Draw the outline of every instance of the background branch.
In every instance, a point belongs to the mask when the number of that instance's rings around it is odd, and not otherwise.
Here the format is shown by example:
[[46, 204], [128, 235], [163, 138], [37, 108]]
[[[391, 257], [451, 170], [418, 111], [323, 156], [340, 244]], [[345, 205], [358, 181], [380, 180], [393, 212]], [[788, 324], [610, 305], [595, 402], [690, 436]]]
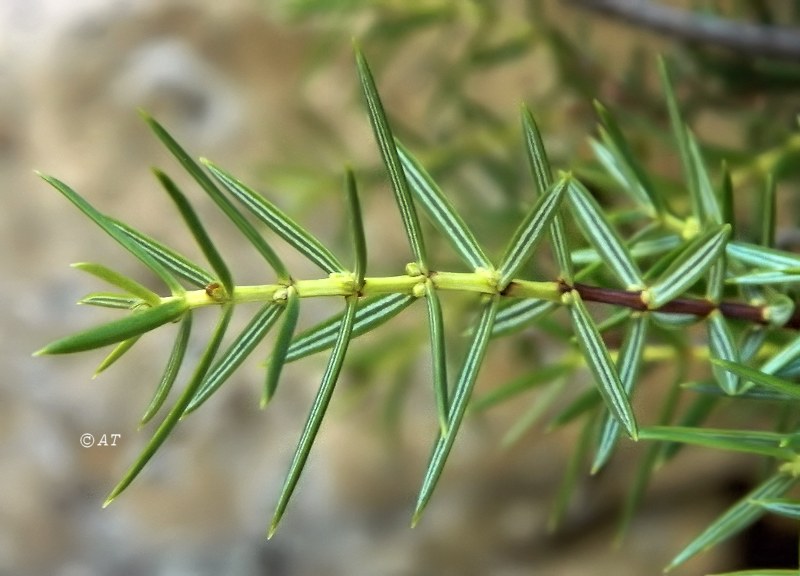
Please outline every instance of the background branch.
[[752, 57], [768, 57], [776, 59], [799, 61], [800, 57], [800, 28], [777, 26], [765, 26], [743, 22], [737, 22], [705, 14], [699, 14], [666, 6], [647, 0], [568, 0], [569, 4], [581, 9], [598, 13], [640, 27], [645, 28], [691, 43], [708, 45], [729, 50]]

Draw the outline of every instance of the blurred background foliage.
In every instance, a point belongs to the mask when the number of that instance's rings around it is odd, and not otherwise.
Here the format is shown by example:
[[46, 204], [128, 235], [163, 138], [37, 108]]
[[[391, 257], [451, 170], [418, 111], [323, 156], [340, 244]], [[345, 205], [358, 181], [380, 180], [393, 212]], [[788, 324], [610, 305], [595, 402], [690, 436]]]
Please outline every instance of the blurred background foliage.
[[[637, 155], [664, 187], [680, 192], [681, 173], [655, 64], [658, 53], [667, 57], [684, 117], [697, 133], [709, 165], [730, 167], [741, 229], [754, 235], [761, 229], [753, 219], [768, 172], [774, 172], [779, 185], [778, 238], [786, 247], [800, 242], [796, 227], [799, 150], [800, 63], [694, 43], [603, 18], [575, 2], [540, 1], [354, 0], [242, 0], [224, 8], [214, 3], [149, 3], [129, 29], [111, 20], [109, 3], [102, 15], [70, 29], [71, 41], [97, 50], [84, 59], [78, 49], [63, 70], [45, 68], [37, 87], [61, 86], [50, 114], [31, 124], [40, 141], [52, 137], [54, 173], [105, 198], [108, 211], [150, 219], [152, 190], [133, 178], [108, 192], [108, 179], [125, 166], [145, 176], [156, 146], [140, 142], [133, 108], [143, 106], [170, 126], [195, 154], [222, 161], [327, 240], [347, 245], [340, 191], [343, 163], [350, 162], [359, 173], [371, 248], [371, 273], [394, 273], [409, 260], [358, 92], [350, 39], [356, 37], [368, 56], [396, 134], [416, 153], [494, 257], [532, 200], [519, 120], [519, 105], [525, 102], [537, 117], [552, 163], [580, 175], [609, 209], [623, 202], [599, 170], [585, 138], [596, 130], [595, 98], [615, 114]], [[57, 407], [36, 395], [4, 403], [62, 415], [63, 450], [76, 452], [67, 476], [77, 485], [62, 493], [53, 487], [61, 472], [48, 472], [32, 491], [53, 494], [51, 502], [19, 508], [20, 517], [35, 509], [48, 518], [61, 511], [68, 522], [44, 533], [39, 555], [31, 537], [42, 523], [8, 514], [0, 548], [31, 551], [6, 554], [0, 573], [131, 574], [221, 573], [238, 574], [373, 573], [502, 574], [582, 574], [594, 571], [630, 575], [654, 572], [752, 481], [752, 461], [697, 450], [684, 458], [682, 467], [659, 471], [634, 532], [619, 552], [608, 548], [632, 473], [625, 465], [642, 457], [634, 448], [623, 448], [616, 466], [597, 479], [568, 458], [581, 432], [573, 426], [546, 438], [529, 427], [548, 406], [556, 405], [563, 386], [535, 403], [513, 402], [474, 417], [423, 525], [411, 532], [406, 525], [429, 441], [426, 376], [414, 320], [359, 344], [348, 359], [344, 406], [330, 417], [328, 438], [315, 450], [318, 460], [280, 536], [267, 545], [260, 538], [296, 432], [281, 427], [302, 418], [310, 390], [286, 401], [283, 416], [257, 413], [253, 394], [227, 396], [213, 423], [173, 440], [185, 453], [164, 453], [148, 487], [101, 514], [102, 495], [135, 452], [90, 453], [77, 448], [81, 403]], [[211, 69], [201, 71], [208, 83], [244, 85], [263, 63], [270, 73], [249, 85], [243, 138], [193, 131], [197, 117], [216, 110], [186, 94], [122, 102], [124, 113], [90, 148], [91, 126], [101, 125], [105, 67], [121, 66], [130, 47], [171, 33], [190, 39]], [[546, 332], [505, 340], [482, 371], [482, 390], [525, 374], [571, 336], [555, 321]], [[769, 26], [800, 26], [798, 2], [688, 0], [663, 4], [733, 21]], [[786, 537], [785, 525], [774, 522], [687, 565], [688, 573], [766, 565], [760, 543]], [[91, 240], [39, 244], [30, 239], [31, 250], [7, 253], [7, 265], [57, 266], [84, 257], [76, 246], [91, 247]], [[19, 383], [52, 381], [67, 398], [73, 382], [87, 380], [85, 360], [62, 372], [12, 367], [4, 393], [9, 399]], [[32, 333], [17, 344], [24, 355], [52, 337], [53, 316], [77, 322], [66, 297], [58, 295], [58, 304], [24, 318]], [[166, 511], [162, 507], [190, 480], [180, 472], [192, 456], [213, 463], [225, 473], [201, 472], [214, 481]], [[122, 422], [132, 438], [135, 416], [110, 379], [108, 397], [94, 408], [111, 415], [97, 422]], [[23, 218], [3, 217], [6, 247], [34, 234], [26, 223], [42, 221], [37, 209], [22, 207]], [[13, 146], [17, 126], [8, 112], [0, 138], [3, 166], [20, 163]], [[84, 223], [61, 217], [62, 205], [44, 208], [61, 237]], [[279, 445], [248, 471], [243, 461], [262, 449], [268, 431]], [[547, 536], [548, 515], [554, 507], [564, 515], [560, 534]], [[567, 469], [574, 505], [569, 508], [557, 489]], [[680, 378], [659, 367], [647, 376], [656, 384]], [[153, 221], [152, 233], [172, 241], [172, 225]], [[119, 154], [108, 134], [135, 134]], [[103, 61], [102, 46], [115, 46], [122, 56]], [[643, 409], [656, 413], [663, 398], [655, 393]], [[31, 302], [54, 299], [51, 292], [31, 291]], [[71, 394], [97, 395], [96, 381]], [[298, 388], [316, 379], [294, 372]], [[256, 64], [236, 65], [250, 49]], [[149, 389], [123, 398], [142, 403]], [[256, 421], [278, 420], [272, 429], [257, 428]], [[498, 450], [504, 437], [518, 440], [511, 448]], [[44, 239], [53, 231], [40, 223], [34, 227]], [[90, 527], [65, 535], [74, 521]], [[272, 98], [273, 82], [289, 97]], [[454, 301], [449, 312], [456, 317], [465, 308]], [[230, 437], [217, 435], [233, 418]], [[10, 472], [11, 487], [25, 484]], [[2, 101], [5, 111], [23, 105]], [[202, 535], [189, 533], [190, 518]], [[38, 167], [50, 157], [33, 155]], [[89, 113], [69, 117], [83, 106]]]
[[[432, 0], [412, 3], [367, 0], [330, 3], [299, 0], [265, 4], [265, 9], [290, 24], [314, 29], [303, 78], [308, 90], [313, 91], [315, 77], [330, 71], [332, 64], [350, 66], [348, 48], [342, 46], [342, 37], [355, 36], [367, 48], [386, 95], [398, 136], [415, 150], [443, 188], [452, 191], [461, 209], [477, 208], [482, 216], [474, 222], [481, 240], [492, 242], [492, 231], [520, 214], [529, 188], [520, 142], [518, 107], [523, 101], [532, 108], [546, 138], [552, 163], [577, 172], [603, 192], [605, 182], [585, 140], [597, 123], [592, 101], [599, 100], [615, 114], [639, 159], [677, 189], [680, 185], [676, 155], [669, 131], [665, 100], [656, 74], [656, 55], [666, 55], [685, 120], [697, 133], [710, 166], [726, 161], [733, 174], [739, 208], [748, 215], [747, 203], [756, 200], [765, 175], [771, 170], [780, 183], [797, 179], [800, 144], [796, 135], [800, 62], [761, 55], [757, 44], [748, 52], [725, 50], [714, 44], [690, 44], [604, 19], [584, 7], [594, 2], [563, 2], [520, 1], [456, 3]], [[264, 168], [266, 178], [286, 178], [295, 187], [323, 190], [319, 183], [337, 172], [336, 165], [318, 161], [327, 149], [347, 150], [346, 131], [336, 129], [336, 118], [318, 110], [308, 110], [306, 120], [315, 145], [313, 166], [272, 165]], [[800, 11], [797, 4], [745, 0], [708, 2], [671, 2], [672, 6], [697, 10], [697, 20], [705, 16], [764, 26], [793, 26]], [[383, 176], [375, 163], [368, 176], [380, 180]]]

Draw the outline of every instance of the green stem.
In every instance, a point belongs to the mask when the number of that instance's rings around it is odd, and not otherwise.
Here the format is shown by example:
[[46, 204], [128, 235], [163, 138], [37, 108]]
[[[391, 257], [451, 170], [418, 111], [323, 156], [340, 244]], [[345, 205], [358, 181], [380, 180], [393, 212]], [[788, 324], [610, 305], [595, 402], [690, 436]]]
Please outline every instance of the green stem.
[[[577, 283], [518, 280], [512, 280], [503, 290], [499, 289], [494, 271], [479, 269], [472, 273], [433, 272], [423, 275], [414, 270], [407, 275], [364, 278], [363, 286], [358, 290], [353, 273], [333, 273], [328, 278], [295, 281], [291, 284], [300, 298], [383, 295], [388, 294], [411, 294], [424, 298], [426, 281], [430, 280], [433, 289], [440, 291], [467, 292], [494, 295], [508, 298], [535, 299], [560, 302], [562, 294], [576, 290], [584, 301], [595, 302], [643, 311], [649, 310], [640, 290], [626, 290], [593, 286]], [[660, 313], [687, 314], [703, 318], [716, 309], [725, 317], [757, 324], [769, 324], [765, 307], [736, 302], [724, 301], [717, 304], [702, 298], [682, 297], [673, 300], [656, 309]], [[184, 299], [189, 308], [194, 308], [231, 302], [235, 304], [254, 302], [282, 301], [286, 299], [287, 285], [281, 284], [235, 286], [232, 297], [220, 292], [211, 284], [204, 290], [188, 291], [179, 297]], [[796, 312], [783, 324], [784, 328], [800, 329], [800, 312]], [[161, 300], [174, 300], [175, 295]]]
[[[363, 286], [358, 291], [351, 273], [333, 274], [327, 278], [307, 280], [295, 280], [292, 284], [300, 298], [358, 295], [362, 297], [394, 293], [424, 296], [426, 280], [429, 276], [434, 289], [442, 291], [467, 292], [498, 295], [520, 298], [537, 298], [559, 302], [561, 293], [560, 285], [555, 282], [512, 281], [507, 289], [500, 293], [492, 276], [484, 273], [464, 273], [432, 272], [428, 277], [421, 275], [409, 275], [365, 278]], [[183, 297], [190, 308], [221, 304], [230, 300], [236, 304], [254, 302], [280, 301], [285, 300], [287, 286], [282, 284], [255, 285], [236, 286], [231, 297], [219, 295], [211, 285], [204, 290], [187, 291]]]

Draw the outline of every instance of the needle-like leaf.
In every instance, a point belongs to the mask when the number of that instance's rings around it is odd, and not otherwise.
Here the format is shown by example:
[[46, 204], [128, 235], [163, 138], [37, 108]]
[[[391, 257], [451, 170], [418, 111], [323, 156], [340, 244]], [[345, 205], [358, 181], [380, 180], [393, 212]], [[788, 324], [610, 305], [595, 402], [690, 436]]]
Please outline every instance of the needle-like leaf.
[[[552, 172], [541, 134], [533, 116], [527, 106], [522, 105], [522, 125], [529, 167], [534, 179], [539, 194], [545, 194], [552, 184]], [[568, 282], [572, 282], [573, 270], [564, 228], [563, 219], [560, 213], [556, 212], [550, 226], [550, 238], [559, 268], [560, 278]]]
[[375, 84], [371, 71], [365, 58], [358, 47], [356, 47], [356, 60], [358, 72], [362, 88], [366, 101], [371, 124], [386, 168], [413, 254], [423, 273], [428, 272], [427, 258], [421, 229], [403, 168], [398, 153], [397, 147]]
[[[709, 341], [709, 348], [711, 359], [720, 359], [735, 363], [739, 361], [739, 353], [728, 323], [719, 310], [713, 310], [707, 319], [707, 325]], [[727, 394], [732, 395], [738, 394], [742, 389], [741, 382], [737, 375], [730, 371], [720, 369], [716, 366], [712, 366], [714, 374], [719, 385]]]
[[88, 295], [79, 300], [78, 304], [88, 305], [116, 309], [125, 309], [130, 310], [140, 305], [146, 303], [142, 300], [128, 295], [109, 292], [96, 292]]
[[764, 344], [769, 334], [770, 330], [763, 326], [751, 326], [747, 328], [742, 336], [739, 348], [740, 361], [745, 363], [754, 359]]
[[182, 278], [192, 285], [198, 288], [203, 288], [215, 280], [213, 275], [184, 256], [143, 233], [113, 218], [108, 218], [111, 224], [150, 255], [166, 269]]
[[141, 115], [150, 128], [184, 168], [251, 243], [273, 269], [281, 283], [289, 283], [290, 276], [282, 261], [253, 226], [224, 195], [202, 169], [161, 125], [143, 111]]
[[523, 329], [529, 326], [536, 320], [547, 314], [556, 308], [557, 304], [548, 300], [528, 299], [523, 299], [512, 303], [499, 309], [492, 331], [492, 338], [495, 338], [508, 335]]
[[132, 313], [123, 318], [76, 333], [51, 343], [38, 351], [34, 355], [46, 355], [80, 352], [97, 348], [120, 342], [149, 331], [178, 318], [187, 310], [187, 304], [181, 299], [176, 298], [167, 300], [158, 306], [144, 310]]
[[800, 257], [788, 252], [741, 242], [732, 241], [727, 244], [726, 249], [726, 254], [731, 258], [743, 264], [753, 266], [759, 269], [766, 270], [800, 269]]
[[268, 539], [274, 534], [292, 495], [302, 472], [330, 401], [346, 354], [352, 331], [357, 305], [357, 297], [351, 295], [347, 300], [346, 310], [328, 363], [321, 383], [300, 438], [277, 504], [268, 532]]
[[630, 253], [617, 233], [610, 225], [603, 211], [587, 189], [579, 182], [573, 179], [569, 183], [569, 196], [575, 217], [583, 233], [602, 257], [605, 262], [627, 290], [642, 289], [645, 284], [639, 269]]
[[658, 68], [663, 91], [665, 97], [673, 135], [677, 145], [684, 176], [689, 184], [691, 197], [694, 205], [694, 213], [697, 214], [700, 210], [696, 203], [699, 197], [696, 190], [690, 189], [696, 185], [696, 180], [692, 174], [692, 162], [690, 156], [687, 132], [673, 88], [665, 58], [658, 58]]
[[[637, 260], [666, 253], [680, 245], [681, 241], [678, 235], [670, 234], [658, 238], [638, 241], [629, 246], [629, 250], [632, 257]], [[599, 263], [603, 261], [603, 257], [595, 250], [591, 248], [572, 250], [571, 257], [575, 264], [586, 264]]]
[[673, 134], [677, 144], [684, 175], [688, 184], [689, 194], [692, 203], [694, 216], [702, 224], [722, 224], [722, 211], [706, 170], [696, 139], [684, 123], [680, 110], [670, 79], [666, 63], [662, 57], [659, 61], [659, 72], [663, 89], [665, 96]]
[[123, 491], [130, 485], [168, 437], [182, 416], [186, 407], [194, 396], [217, 351], [228, 325], [234, 307], [226, 304], [223, 308], [213, 333], [196, 367], [181, 396], [159, 426], [149, 442], [135, 462], [130, 467], [121, 480], [114, 488], [104, 502], [103, 507], [107, 506]]
[[725, 281], [729, 284], [740, 285], [753, 285], [758, 286], [772, 284], [795, 284], [800, 283], [800, 269], [789, 269], [787, 270], [781, 270], [765, 272], [757, 272], [745, 274], [730, 278]]
[[595, 419], [590, 417], [584, 423], [579, 437], [569, 459], [567, 467], [556, 495], [552, 509], [548, 517], [547, 526], [548, 531], [553, 532], [560, 526], [568, 509], [570, 501], [578, 485], [578, 480], [591, 444], [591, 433], [594, 427]]
[[142, 249], [140, 245], [132, 241], [115, 226], [113, 220], [101, 213], [75, 191], [64, 183], [53, 177], [38, 173], [38, 175], [60, 192], [82, 212], [97, 224], [109, 235], [161, 278], [174, 295], [184, 292], [183, 287], [173, 278], [169, 272], [146, 251]]
[[[418, 299], [414, 296], [396, 293], [387, 295], [375, 296], [367, 298], [360, 303], [355, 319], [352, 334], [354, 338], [370, 331], [398, 314]], [[299, 334], [293, 339], [286, 356], [286, 362], [292, 362], [318, 352], [326, 350], [332, 347], [339, 331], [343, 315], [339, 314], [331, 317], [319, 324]]]
[[[748, 388], [737, 394], [738, 398], [743, 399], [786, 403], [795, 402], [800, 402], [800, 397], [795, 397], [759, 386]], [[698, 381], [700, 382], [687, 382], [682, 385], [683, 389], [688, 390], [701, 395], [707, 395], [715, 397], [726, 397], [730, 395], [723, 391], [717, 382]]]
[[763, 432], [747, 430], [729, 430], [674, 426], [653, 426], [640, 428], [639, 433], [641, 440], [675, 442], [737, 452], [762, 455], [787, 460], [793, 458], [794, 454], [792, 450], [783, 446], [786, 440], [786, 435], [772, 432]]
[[354, 273], [356, 289], [360, 291], [363, 286], [367, 263], [367, 247], [363, 223], [361, 208], [358, 196], [357, 186], [354, 174], [352, 170], [348, 168], [346, 171], [345, 182], [345, 188], [351, 232], [351, 236], [354, 255]]
[[465, 263], [472, 269], [480, 268], [491, 269], [493, 266], [469, 228], [433, 179], [417, 159], [399, 141], [395, 141], [400, 160], [412, 192], [433, 224], [445, 237], [449, 241]]
[[151, 420], [160, 409], [169, 394], [176, 379], [183, 361], [187, 349], [192, 326], [192, 320], [193, 314], [189, 312], [182, 317], [180, 328], [160, 381], [157, 387], [152, 399], [140, 421], [140, 428]]
[[766, 512], [765, 508], [755, 502], [784, 495], [789, 489], [797, 483], [798, 479], [788, 474], [778, 473], [769, 478], [743, 497], [710, 525], [678, 554], [669, 564], [665, 571], [672, 570], [696, 554], [713, 546], [727, 539], [751, 525]]
[[136, 344], [141, 335], [138, 335], [118, 343], [116, 347], [111, 351], [97, 367], [92, 377], [95, 378], [112, 365], [118, 360]]
[[725, 286], [725, 276], [727, 272], [727, 263], [723, 252], [710, 267], [707, 276], [706, 299], [716, 305], [722, 300]]
[[713, 364], [741, 377], [746, 379], [766, 388], [794, 398], [800, 399], [800, 386], [796, 383], [739, 363], [719, 358], [712, 358]]
[[600, 129], [601, 138], [605, 144], [605, 150], [611, 155], [613, 164], [616, 169], [622, 176], [625, 184], [624, 189], [636, 199], [639, 203], [648, 208], [654, 213], [659, 213], [663, 211], [663, 202], [660, 195], [655, 192], [646, 171], [642, 167], [632, 152], [628, 143], [612, 114], [598, 101], [594, 102], [595, 109], [603, 125]]
[[239, 201], [254, 215], [289, 244], [327, 273], [341, 272], [345, 269], [336, 257], [315, 237], [266, 198], [208, 160], [202, 159], [201, 161], [224, 188]]
[[128, 277], [114, 271], [104, 265], [92, 263], [83, 262], [72, 264], [73, 268], [89, 273], [105, 281], [126, 291], [131, 295], [139, 298], [151, 306], [157, 306], [160, 302], [160, 297], [155, 293], [134, 280]]
[[498, 289], [503, 290], [511, 280], [515, 278], [521, 268], [530, 258], [534, 249], [543, 236], [545, 231], [556, 214], [565, 193], [571, 182], [569, 178], [564, 178], [555, 183], [542, 195], [517, 228], [505, 252], [498, 269], [499, 273]]
[[695, 209], [695, 215], [700, 223], [717, 225], [722, 223], [722, 212], [719, 201], [710, 180], [697, 140], [691, 131], [686, 128], [686, 133], [690, 163], [691, 179], [695, 182], [689, 186], [690, 192], [694, 192], [699, 197], [694, 201]]
[[543, 194], [551, 187], [553, 180], [551, 167], [549, 162], [541, 133], [535, 120], [531, 112], [527, 106], [523, 104], [521, 111], [521, 115], [523, 134], [525, 141], [527, 157], [529, 168], [534, 180], [538, 193]]
[[730, 233], [730, 225], [726, 224], [711, 229], [691, 240], [662, 274], [646, 291], [646, 296], [648, 308], [657, 309], [684, 292], [706, 273], [723, 252]]
[[761, 372], [768, 374], [777, 374], [792, 363], [796, 361], [800, 356], [800, 334], [792, 339], [763, 363], [760, 368]]
[[[800, 520], [800, 502], [794, 499], [782, 498], [764, 498], [757, 500], [753, 500], [752, 503], [762, 507], [767, 511], [779, 515], [796, 520]], [[795, 569], [792, 573], [796, 572]]]
[[195, 410], [212, 395], [213, 395], [263, 339], [284, 310], [284, 306], [271, 302], [263, 306], [221, 356], [217, 360], [208, 372], [200, 386], [198, 387], [195, 395], [187, 405], [186, 411], [187, 415]]
[[159, 170], [153, 170], [155, 175], [177, 207], [183, 219], [192, 235], [217, 276], [217, 278], [229, 296], [233, 294], [233, 279], [228, 268], [191, 205], [185, 196], [170, 178]]
[[[649, 321], [649, 316], [645, 314], [633, 316], [629, 321], [626, 332], [616, 365], [625, 394], [629, 397], [638, 378], [640, 369], [641, 368]], [[592, 474], [597, 473], [605, 464], [611, 456], [619, 438], [619, 420], [607, 411], [602, 423], [598, 447], [592, 467]]]
[[430, 341], [434, 390], [440, 427], [443, 435], [447, 434], [449, 408], [446, 355], [445, 336], [441, 306], [438, 294], [429, 280], [426, 284], [426, 299]]
[[652, 209], [652, 205], [646, 195], [636, 181], [630, 177], [630, 173], [626, 171], [620, 158], [620, 154], [614, 147], [612, 143], [607, 144], [603, 143], [609, 139], [608, 132], [601, 127], [600, 130], [604, 141], [602, 142], [590, 137], [588, 140], [589, 145], [597, 160], [605, 171], [621, 189], [626, 192], [639, 204], [647, 208]]
[[290, 344], [294, 334], [299, 316], [300, 300], [294, 287], [288, 287], [287, 292], [285, 318], [274, 344], [273, 351], [268, 362], [264, 387], [261, 402], [262, 409], [267, 405], [274, 395], [278, 385], [283, 366], [285, 363]]
[[470, 345], [456, 383], [448, 419], [447, 435], [440, 432], [429, 462], [418, 497], [412, 521], [412, 526], [418, 522], [434, 490], [444, 468], [448, 456], [454, 443], [469, 402], [473, 388], [491, 336], [491, 328], [496, 315], [499, 298], [494, 295], [485, 303]]
[[619, 422], [628, 435], [635, 440], [637, 436], [637, 427], [634, 414], [627, 394], [611, 359], [608, 351], [578, 292], [574, 290], [569, 295], [568, 302], [577, 340], [587, 364], [594, 375], [598, 390], [603, 398], [610, 411]]

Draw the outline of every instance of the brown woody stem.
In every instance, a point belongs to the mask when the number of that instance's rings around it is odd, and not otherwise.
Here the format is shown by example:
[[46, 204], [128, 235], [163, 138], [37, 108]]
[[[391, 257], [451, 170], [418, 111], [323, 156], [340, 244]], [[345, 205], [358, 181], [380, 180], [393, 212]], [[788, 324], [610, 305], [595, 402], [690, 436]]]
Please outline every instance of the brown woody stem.
[[[693, 298], [676, 298], [654, 311], [676, 314], [687, 314], [704, 317], [717, 308], [726, 318], [759, 324], [769, 324], [765, 314], [765, 307], [735, 302], [722, 302], [717, 305], [707, 299]], [[562, 293], [567, 293], [574, 289], [580, 294], [583, 300], [626, 307], [635, 310], [644, 311], [648, 309], [646, 303], [642, 301], [641, 291], [628, 291], [594, 286], [577, 283], [572, 285], [560, 280], [559, 287]], [[800, 329], [800, 312], [795, 311], [783, 327], [795, 329]]]

